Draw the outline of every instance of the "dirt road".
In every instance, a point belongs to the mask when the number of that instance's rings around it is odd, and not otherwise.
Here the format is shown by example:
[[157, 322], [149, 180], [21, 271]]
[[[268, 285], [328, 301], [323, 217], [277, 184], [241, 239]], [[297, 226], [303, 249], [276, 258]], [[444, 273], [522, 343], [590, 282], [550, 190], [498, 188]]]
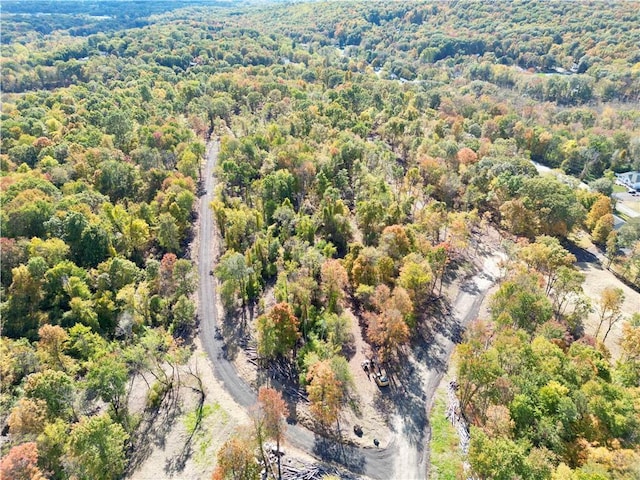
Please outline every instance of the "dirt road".
[[[340, 464], [354, 473], [377, 479], [421, 479], [427, 476], [427, 460], [426, 449], [429, 436], [427, 417], [434, 393], [446, 369], [454, 343], [449, 337], [440, 335], [434, 344], [429, 360], [417, 359], [414, 367], [418, 370], [411, 401], [405, 402], [410, 396], [400, 391], [392, 396], [398, 407], [398, 412], [393, 417], [394, 437], [385, 449], [356, 447], [338, 444], [297, 425], [288, 425], [287, 440], [290, 445], [305, 451], [321, 460]], [[218, 322], [215, 279], [212, 273], [215, 260], [216, 230], [209, 206], [214, 197], [215, 179], [213, 174], [218, 154], [218, 143], [212, 141], [207, 144], [206, 162], [203, 174], [205, 191], [200, 200], [199, 257], [198, 269], [200, 278], [199, 291], [199, 302], [200, 336], [203, 347], [212, 361], [214, 373], [237, 403], [246, 408], [256, 403], [256, 394], [238, 374], [234, 366], [225, 356], [224, 339], [216, 334]], [[447, 330], [453, 322], [460, 328], [476, 316], [485, 293], [494, 281], [491, 271], [496, 260], [487, 260], [489, 273], [481, 271], [463, 284], [461, 291], [452, 305], [452, 313], [444, 321]]]
[[215, 179], [214, 172], [218, 154], [218, 142], [208, 142], [206, 153], [207, 158], [203, 172], [204, 186], [204, 194], [200, 199], [199, 256], [198, 268], [199, 278], [199, 299], [198, 314], [200, 321], [200, 336], [203, 347], [211, 360], [213, 365], [215, 374], [237, 403], [244, 407], [248, 407], [256, 403], [257, 397], [254, 391], [238, 375], [232, 363], [225, 359], [224, 346], [224, 340], [215, 332], [218, 324], [218, 314], [216, 306], [216, 288], [215, 279], [212, 273], [214, 268], [215, 227], [210, 205], [214, 198]]

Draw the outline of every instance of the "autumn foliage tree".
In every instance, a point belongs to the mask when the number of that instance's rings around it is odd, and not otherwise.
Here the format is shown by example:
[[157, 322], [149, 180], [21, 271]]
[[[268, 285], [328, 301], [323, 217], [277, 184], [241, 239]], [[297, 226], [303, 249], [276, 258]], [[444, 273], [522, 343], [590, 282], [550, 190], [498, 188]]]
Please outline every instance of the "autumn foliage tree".
[[576, 261], [576, 257], [561, 246], [557, 238], [544, 235], [537, 237], [535, 241], [522, 247], [518, 253], [519, 257], [526, 263], [528, 267], [540, 273], [544, 276], [546, 286], [544, 291], [547, 295], [552, 291], [558, 279], [559, 272], [561, 267], [571, 267]]
[[637, 313], [630, 321], [623, 324], [623, 332], [620, 344], [622, 355], [618, 362], [618, 369], [624, 385], [632, 386], [640, 384], [640, 313]]
[[621, 321], [623, 317], [622, 307], [625, 297], [624, 292], [621, 288], [607, 287], [602, 292], [599, 300], [598, 313], [598, 326], [593, 336], [597, 338], [603, 325], [605, 325], [606, 329], [603, 338], [603, 343], [606, 339], [614, 325]]
[[29, 442], [13, 447], [8, 453], [0, 462], [0, 478], [10, 480], [44, 480], [47, 478], [37, 465], [38, 459], [38, 450], [35, 442]]
[[234, 435], [225, 442], [218, 452], [217, 457], [217, 464], [212, 476], [212, 480], [259, 480], [261, 467], [256, 459], [255, 452], [256, 447], [255, 442], [247, 432], [237, 431]]
[[533, 332], [537, 326], [549, 320], [553, 312], [552, 304], [539, 286], [537, 274], [520, 273], [502, 283], [490, 302], [490, 309], [493, 320], [502, 325], [510, 325], [514, 327], [521, 328], [529, 332]]
[[64, 353], [64, 348], [69, 338], [67, 332], [61, 327], [57, 325], [51, 325], [47, 324], [42, 326], [38, 331], [39, 339], [37, 352], [41, 362], [57, 370], [67, 371], [72, 363], [72, 359]]
[[299, 327], [299, 321], [294, 315], [290, 305], [285, 301], [274, 306], [268, 314], [260, 316], [257, 320], [258, 340], [258, 352], [264, 358], [268, 358], [285, 357], [291, 354], [300, 336]]
[[599, 220], [603, 217], [612, 213], [613, 210], [610, 198], [600, 194], [592, 205], [587, 214], [585, 220], [585, 224], [589, 230], [593, 232], [597, 225]]
[[326, 427], [337, 421], [343, 399], [343, 386], [341, 381], [337, 377], [329, 360], [321, 360], [311, 366], [307, 374], [307, 391], [309, 398], [311, 412], [318, 421]]
[[336, 260], [327, 260], [321, 265], [322, 290], [326, 300], [328, 310], [332, 312], [339, 312], [344, 295], [344, 290], [348, 285], [348, 277], [347, 272], [340, 262]]
[[478, 155], [474, 151], [467, 147], [464, 147], [457, 152], [457, 160], [461, 163], [459, 164], [467, 166], [475, 163], [478, 159]]
[[407, 321], [412, 321], [413, 304], [407, 292], [401, 287], [396, 287], [392, 292], [385, 285], [381, 285], [376, 288], [373, 298], [373, 304], [376, 310], [365, 314], [367, 322], [367, 337], [378, 349], [381, 361], [389, 361], [396, 357], [400, 350], [408, 343], [410, 336], [410, 330]]
[[21, 398], [18, 402], [12, 409], [7, 421], [11, 433], [19, 437], [27, 435], [36, 435], [42, 431], [46, 425], [47, 411], [47, 405], [42, 399]]
[[283, 399], [281, 393], [272, 388], [263, 386], [259, 389], [258, 400], [261, 413], [263, 418], [265, 431], [268, 437], [276, 441], [276, 448], [278, 459], [278, 478], [282, 479], [280, 445], [284, 438], [284, 434], [286, 429], [286, 424], [285, 420], [289, 412], [286, 403]]
[[394, 357], [398, 352], [409, 340], [409, 329], [401, 314], [398, 310], [386, 311], [376, 316], [372, 317], [369, 321], [369, 326], [367, 331], [368, 337], [379, 349], [381, 362], [388, 361]]
[[594, 227], [592, 231], [592, 235], [593, 241], [597, 244], [606, 246], [607, 240], [612, 233], [615, 232], [614, 227], [615, 220], [613, 214], [609, 213], [599, 218]]
[[434, 280], [430, 265], [428, 261], [417, 254], [409, 254], [405, 259], [398, 278], [399, 285], [406, 289], [414, 303], [420, 304], [428, 298], [434, 285]]
[[47, 409], [47, 414], [48, 418], [52, 419], [56, 417], [66, 418], [70, 418], [73, 412], [75, 396], [77, 390], [72, 378], [63, 372], [48, 369], [41, 372], [37, 372], [32, 374], [27, 377], [25, 385], [25, 395], [34, 400], [41, 400], [45, 402]]

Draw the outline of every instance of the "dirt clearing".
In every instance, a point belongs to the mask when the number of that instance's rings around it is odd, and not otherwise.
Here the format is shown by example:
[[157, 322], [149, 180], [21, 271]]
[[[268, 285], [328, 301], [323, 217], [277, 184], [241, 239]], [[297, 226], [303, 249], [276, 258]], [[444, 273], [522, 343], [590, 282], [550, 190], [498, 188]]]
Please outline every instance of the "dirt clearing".
[[[133, 480], [155, 480], [171, 478], [182, 479], [210, 479], [215, 465], [216, 452], [231, 434], [237, 425], [250, 422], [244, 410], [234, 402], [214, 376], [208, 359], [196, 340], [197, 347], [188, 364], [193, 372], [197, 370], [205, 389], [202, 423], [192, 436], [199, 396], [190, 386], [191, 381], [185, 365], [181, 372], [181, 377], [186, 385], [180, 387], [173, 405], [171, 399], [167, 399], [168, 405], [164, 405], [152, 418], [143, 420], [141, 427], [146, 430], [144, 437], [140, 438], [140, 448], [136, 450], [137, 455], [135, 469], [126, 478]], [[133, 395], [139, 408], [144, 407], [144, 395]]]

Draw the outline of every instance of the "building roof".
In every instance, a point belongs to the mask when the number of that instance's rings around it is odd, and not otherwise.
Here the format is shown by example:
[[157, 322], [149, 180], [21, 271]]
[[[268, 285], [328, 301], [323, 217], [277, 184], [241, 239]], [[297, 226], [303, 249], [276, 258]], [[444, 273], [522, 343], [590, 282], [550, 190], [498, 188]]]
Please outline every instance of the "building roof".
[[634, 182], [632, 183], [640, 182], [640, 172], [636, 171], [631, 171], [629, 172], [628, 172], [617, 174], [617, 176], [620, 180], [628, 182]]

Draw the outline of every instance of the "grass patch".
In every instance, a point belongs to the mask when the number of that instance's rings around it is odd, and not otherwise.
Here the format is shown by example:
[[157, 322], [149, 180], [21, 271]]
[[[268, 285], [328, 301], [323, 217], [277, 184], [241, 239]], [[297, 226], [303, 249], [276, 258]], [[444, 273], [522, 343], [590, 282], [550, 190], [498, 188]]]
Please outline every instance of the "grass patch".
[[[194, 410], [186, 414], [184, 421], [185, 428], [189, 434], [194, 434], [198, 423], [198, 415], [199, 413], [197, 407]], [[206, 404], [202, 406], [201, 417], [201, 421], [200, 425], [210, 416], [212, 412], [212, 408], [210, 404]]]
[[198, 415], [197, 407], [184, 416], [183, 421], [185, 428], [189, 434], [194, 434], [193, 440], [193, 444], [195, 452], [195, 460], [198, 465], [203, 466], [209, 465], [212, 459], [211, 455], [210, 448], [213, 443], [213, 431], [220, 431], [230, 420], [229, 414], [224, 410], [218, 402], [211, 404], [207, 403], [202, 406], [202, 418], [197, 431], [195, 431], [197, 423]]
[[431, 423], [432, 433], [430, 445], [431, 453], [431, 465], [429, 478], [432, 480], [455, 480], [462, 477], [463, 473], [462, 460], [462, 456], [458, 449], [459, 440], [455, 430], [445, 415], [446, 407], [446, 395], [444, 391], [439, 389], [435, 403], [431, 413]]
[[229, 416], [227, 412], [222, 409], [221, 405], [217, 402], [215, 402], [211, 407], [211, 414], [213, 414], [222, 425], [226, 425], [229, 419]]
[[568, 238], [571, 242], [572, 242], [577, 246], [581, 248], [586, 249], [593, 245], [587, 233], [582, 234], [578, 235], [579, 234], [570, 234]]
[[212, 443], [212, 439], [210, 435], [209, 437], [203, 439], [199, 442], [195, 458], [195, 461], [200, 465], [207, 466], [211, 460], [211, 456], [209, 453], [209, 449]]
[[615, 214], [619, 217], [623, 219], [624, 221], [628, 222], [630, 219], [631, 218], [627, 215], [619, 211], [615, 211]]
[[[228, 414], [222, 408], [218, 402], [211, 404], [204, 404], [202, 407], [202, 413], [201, 426], [206, 422], [208, 418], [212, 417], [224, 425], [228, 422]], [[191, 412], [187, 413], [184, 419], [184, 424], [187, 431], [190, 434], [194, 433], [196, 427], [198, 416], [197, 408], [194, 408]]]
[[625, 187], [620, 185], [614, 184], [613, 189], [613, 193], [626, 193], [628, 189]]

